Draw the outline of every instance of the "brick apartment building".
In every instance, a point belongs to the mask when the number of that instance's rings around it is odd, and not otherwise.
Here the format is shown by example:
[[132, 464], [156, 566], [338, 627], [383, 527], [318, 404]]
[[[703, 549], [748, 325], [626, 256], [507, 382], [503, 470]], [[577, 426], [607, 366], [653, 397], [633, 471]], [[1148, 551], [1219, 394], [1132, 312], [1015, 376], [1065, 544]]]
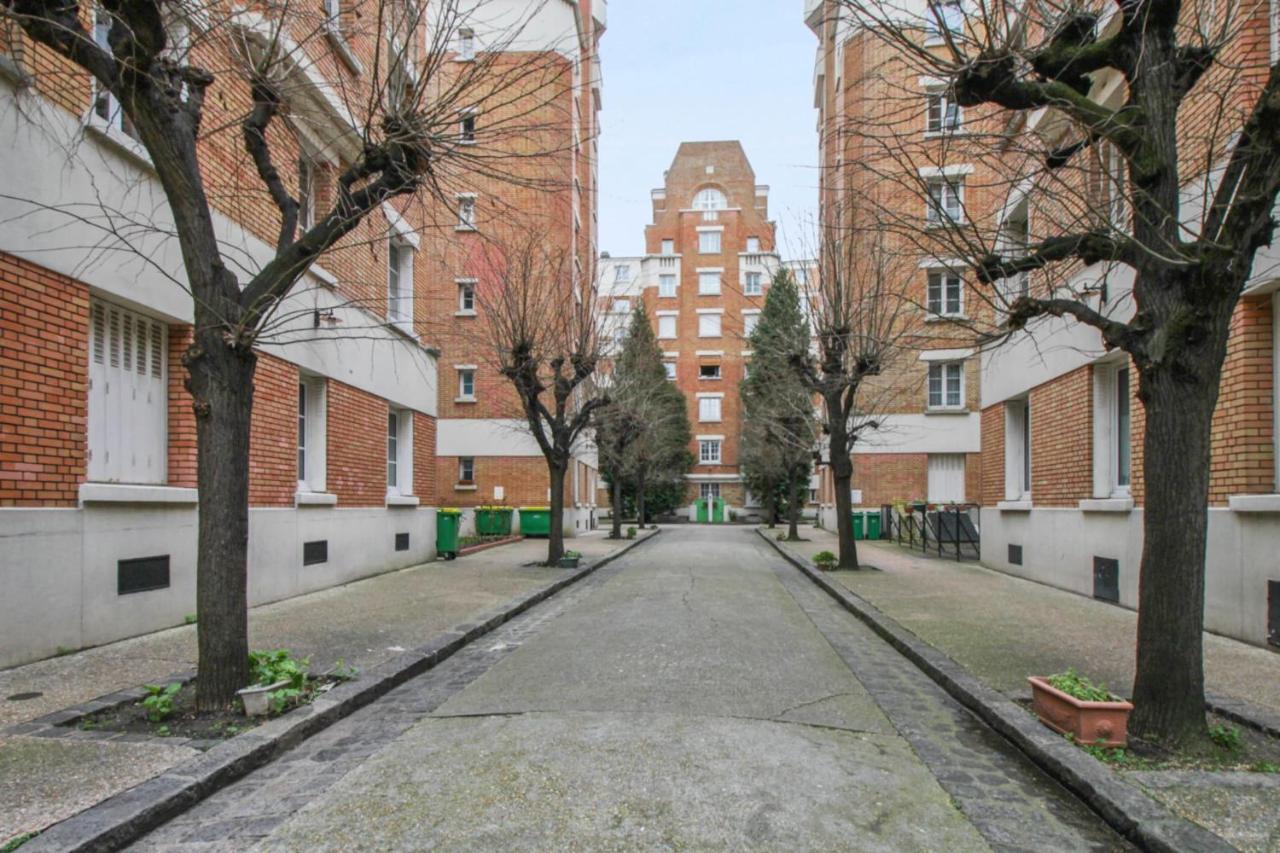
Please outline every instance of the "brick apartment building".
[[[532, 162], [529, 183], [479, 174], [460, 187], [454, 204], [436, 213], [441, 220], [456, 216], [456, 226], [427, 234], [424, 240], [430, 279], [426, 313], [433, 340], [441, 350], [438, 393], [438, 486], [441, 503], [463, 509], [463, 533], [470, 531], [476, 505], [545, 506], [551, 497], [546, 463], [540, 448], [527, 429], [520, 403], [509, 381], [497, 372], [478, 294], [493, 266], [485, 261], [487, 240], [521, 228], [533, 229], [555, 250], [563, 251], [573, 273], [563, 297], [566, 301], [585, 298], [596, 283], [599, 112], [602, 80], [598, 50], [607, 22], [605, 0], [559, 0], [538, 7], [536, 26], [527, 26], [520, 39], [552, 44], [571, 86], [539, 100], [535, 113], [519, 100], [501, 108], [554, 139], [543, 144], [551, 153]], [[585, 440], [575, 451], [565, 482], [565, 535], [593, 529], [599, 476], [594, 448]], [[471, 127], [479, 133], [487, 121], [502, 122], [505, 117], [477, 114]], [[484, 33], [476, 31], [474, 50], [484, 50]]]
[[[960, 262], [945, 251], [926, 251], [927, 240], [903, 239], [896, 232], [915, 229], [925, 236], [939, 215], [978, 215], [992, 207], [990, 170], [965, 144], [965, 112], [946, 105], [939, 81], [922, 80], [870, 31], [854, 26], [831, 0], [809, 0], [805, 19], [818, 40], [814, 78], [814, 104], [818, 112], [821, 216], [831, 226], [848, 225], [862, 215], [890, 223], [885, 265], [895, 279], [889, 290], [908, 305], [900, 354], [885, 376], [872, 385], [895, 390], [863, 395], [877, 402], [873, 414], [882, 426], [861, 434], [854, 449], [853, 506], [873, 508], [900, 501], [977, 502], [981, 480], [980, 371], [972, 336], [962, 325], [981, 316], [985, 306], [965, 292]], [[904, 181], [885, 179], [906, 160], [912, 162], [920, 180], [935, 181], [955, 193], [952, 204], [930, 210]], [[835, 528], [834, 490], [829, 469], [822, 466], [819, 498], [823, 523]], [[895, 150], [882, 150], [851, 130], [851, 126], [875, 127], [896, 141]], [[919, 92], [904, 108], [903, 92]]]
[[738, 141], [682, 142], [664, 178], [664, 187], [651, 191], [653, 222], [645, 227], [645, 256], [608, 258], [601, 261], [601, 294], [606, 305], [605, 334], [618, 342], [624, 334], [635, 299], [642, 299], [655, 325], [655, 333], [662, 348], [668, 374], [686, 396], [694, 440], [690, 448], [697, 462], [688, 477], [687, 503], [711, 496], [722, 498], [729, 509], [756, 508], [758, 503], [745, 491], [738, 468], [741, 416], [738, 388], [750, 355], [747, 338], [761, 311], [770, 281], [781, 264], [775, 245], [775, 225], [768, 218], [768, 187], [756, 183], [755, 173]]
[[[148, 156], [112, 97], [95, 93], [89, 78], [10, 27], [0, 40], [0, 141], [7, 154], [0, 228], [0, 572], [8, 593], [0, 607], [0, 667], [178, 624], [194, 610], [197, 502], [195, 427], [181, 359], [191, 336], [192, 310], [176, 242], [159, 236], [173, 224]], [[460, 286], [437, 276], [428, 245], [435, 214], [416, 199], [386, 203], [307, 272], [277, 311], [272, 333], [260, 340], [251, 441], [249, 596], [251, 605], [284, 598], [434, 558], [435, 507], [455, 502], [456, 460], [438, 475], [438, 416], [458, 377], [441, 357], [431, 305], [442, 288], [456, 302]], [[308, 217], [332, 203], [335, 175], [360, 152], [350, 106], [368, 94], [379, 39], [361, 26], [361, 2], [316, 3], [295, 9], [275, 45], [292, 56], [287, 109], [271, 136], [273, 156]], [[270, 259], [280, 216], [261, 187], [239, 133], [239, 112], [248, 101], [244, 81], [225, 73], [209, 89], [204, 122], [201, 162], [225, 254], [251, 270]], [[583, 189], [573, 205], [573, 234], [587, 254], [594, 240], [594, 127], [599, 71], [593, 47], [603, 24], [604, 0], [551, 4], [530, 19], [519, 49], [556, 51], [574, 84], [563, 114], [585, 116], [579, 127], [563, 122], [564, 144]], [[274, 43], [262, 20], [246, 13], [219, 24], [253, 51]], [[205, 67], [227, 68], [224, 40], [197, 32], [182, 42]], [[145, 221], [146, 234], [132, 251], [104, 239], [104, 225]], [[448, 61], [460, 63], [485, 46], [483, 26], [460, 29]], [[514, 16], [539, 5], [502, 0]], [[41, 204], [77, 211], [73, 218]]]
[[[965, 430], [965, 499], [979, 502], [983, 562], [990, 567], [1136, 608], [1144, 504], [1142, 416], [1135, 371], [1123, 353], [1107, 353], [1098, 331], [1079, 323], [1046, 319], [999, 344], [965, 357], [963, 404], [969, 418], [980, 417], [980, 454], [973, 453], [971, 428]], [[1206, 574], [1206, 629], [1260, 645], [1280, 643], [1280, 440], [1280, 248], [1274, 244], [1258, 254], [1249, 284], [1234, 314], [1213, 433]], [[850, 158], [839, 129], [875, 108], [876, 94], [853, 69], [870, 61], [870, 67], [893, 68], [893, 59], [870, 31], [837, 14], [827, 0], [810, 0], [805, 11], [821, 42], [815, 76], [826, 164], [835, 164], [835, 182]], [[930, 165], [951, 169], [969, 185], [1003, 190], [989, 199], [960, 190], [964, 216], [995, 232], [1006, 249], [1051, 233], [1063, 214], [1061, 197], [1030, 182], [1019, 184], [997, 174], [1002, 163], [967, 162], [961, 138], [947, 147], [947, 159]], [[1056, 286], [1073, 293], [1092, 293], [1098, 309], [1122, 321], [1132, 317], [1132, 274], [1127, 269], [1080, 265]], [[1225, 55], [1236, 68], [1260, 68], [1274, 62], [1280, 50], [1280, 18], [1263, 4], [1251, 9]], [[965, 111], [946, 104], [944, 81], [884, 75], [893, 94], [878, 97], [900, 103], [912, 84], [920, 90], [915, 117], [924, 133], [963, 128]], [[1127, 227], [1125, 203], [1104, 165], [1080, 164], [1074, 196], [1121, 230]], [[1205, 158], [1195, 120], [1186, 120], [1182, 159], [1190, 186]], [[1112, 106], [1122, 94], [1115, 71], [1094, 73], [1091, 97]], [[1231, 106], [1251, 106], [1258, 80], [1247, 78], [1233, 86]], [[1036, 278], [1003, 281], [1002, 288], [1049, 286]], [[1052, 127], [1052, 109], [1034, 119], [1042, 127]], [[898, 484], [876, 492], [880, 498], [909, 488]], [[955, 4], [954, 26], [965, 26], [960, 4]], [[961, 300], [976, 292], [966, 275]], [[855, 477], [855, 488], [874, 489], [869, 480]], [[918, 474], [911, 488], [923, 495]]]

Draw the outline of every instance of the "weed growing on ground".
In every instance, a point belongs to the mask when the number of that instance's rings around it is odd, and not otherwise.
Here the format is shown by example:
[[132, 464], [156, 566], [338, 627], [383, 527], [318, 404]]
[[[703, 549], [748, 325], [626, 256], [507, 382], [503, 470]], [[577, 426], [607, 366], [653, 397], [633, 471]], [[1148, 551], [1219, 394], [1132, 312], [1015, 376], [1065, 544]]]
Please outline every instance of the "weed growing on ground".
[[16, 850], [28, 841], [32, 840], [39, 835], [39, 831], [31, 831], [19, 835], [12, 838], [0, 846], [0, 853], [11, 853]]
[[189, 625], [195, 624], [197, 621], [197, 615], [193, 613], [191, 614], [186, 614], [184, 617], [184, 624]]
[[[836, 556], [832, 552], [824, 550], [814, 555], [813, 561], [820, 571], [831, 571], [835, 566], [838, 561]], [[779, 534], [779, 540], [783, 540], [783, 535]]]
[[1213, 743], [1225, 751], [1234, 753], [1239, 751], [1243, 745], [1243, 738], [1241, 732], [1238, 728], [1221, 724], [1215, 724], [1209, 728], [1208, 734]]
[[1277, 774], [1280, 773], [1280, 764], [1268, 761], [1262, 761], [1252, 764], [1249, 769], [1253, 772]]
[[310, 662], [309, 658], [299, 660], [293, 657], [289, 651], [281, 649], [270, 651], [256, 651], [250, 653], [250, 667], [256, 684], [265, 686], [285, 682], [284, 686], [271, 692], [269, 699], [270, 708], [273, 713], [281, 713], [295, 700], [302, 695], [306, 684]]
[[338, 659], [331, 671], [328, 673], [329, 677], [336, 681], [348, 681], [353, 680], [358, 676], [359, 671], [356, 667], [346, 664], [343, 659]]
[[172, 716], [174, 711], [174, 697], [182, 687], [181, 682], [174, 681], [166, 685], [143, 685], [149, 694], [140, 701], [146, 711], [147, 719], [153, 722], [161, 722]]

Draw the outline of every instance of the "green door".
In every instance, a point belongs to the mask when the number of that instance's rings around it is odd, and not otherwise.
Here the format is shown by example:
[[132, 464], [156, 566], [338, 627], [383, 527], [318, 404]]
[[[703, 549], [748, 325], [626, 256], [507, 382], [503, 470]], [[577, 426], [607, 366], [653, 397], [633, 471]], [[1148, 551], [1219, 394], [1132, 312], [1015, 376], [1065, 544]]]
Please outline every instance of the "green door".
[[710, 498], [698, 499], [696, 506], [697, 508], [697, 523], [707, 523], [709, 520], [709, 511], [708, 507], [710, 502]]
[[718, 498], [711, 499], [712, 505], [711, 519], [713, 523], [724, 523], [724, 503], [722, 499]]

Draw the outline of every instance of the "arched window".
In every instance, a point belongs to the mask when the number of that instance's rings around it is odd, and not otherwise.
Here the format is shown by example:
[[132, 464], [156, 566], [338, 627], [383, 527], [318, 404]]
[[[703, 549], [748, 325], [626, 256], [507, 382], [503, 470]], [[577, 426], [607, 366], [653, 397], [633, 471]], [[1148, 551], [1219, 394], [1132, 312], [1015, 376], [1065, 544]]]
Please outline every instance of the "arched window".
[[693, 202], [693, 209], [700, 210], [721, 210], [727, 208], [727, 201], [723, 193], [715, 188], [710, 187], [700, 190], [695, 196]]

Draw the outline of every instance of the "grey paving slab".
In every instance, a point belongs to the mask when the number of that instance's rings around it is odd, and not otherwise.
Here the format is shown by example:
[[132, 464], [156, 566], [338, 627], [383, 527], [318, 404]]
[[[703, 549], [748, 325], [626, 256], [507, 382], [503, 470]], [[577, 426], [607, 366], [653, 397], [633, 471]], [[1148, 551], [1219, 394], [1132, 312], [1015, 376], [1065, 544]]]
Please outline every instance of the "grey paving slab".
[[1203, 825], [1242, 851], [1257, 853], [1280, 850], [1280, 775], [1258, 773], [1187, 771], [1145, 771], [1128, 774], [1128, 778], [1178, 814]]

